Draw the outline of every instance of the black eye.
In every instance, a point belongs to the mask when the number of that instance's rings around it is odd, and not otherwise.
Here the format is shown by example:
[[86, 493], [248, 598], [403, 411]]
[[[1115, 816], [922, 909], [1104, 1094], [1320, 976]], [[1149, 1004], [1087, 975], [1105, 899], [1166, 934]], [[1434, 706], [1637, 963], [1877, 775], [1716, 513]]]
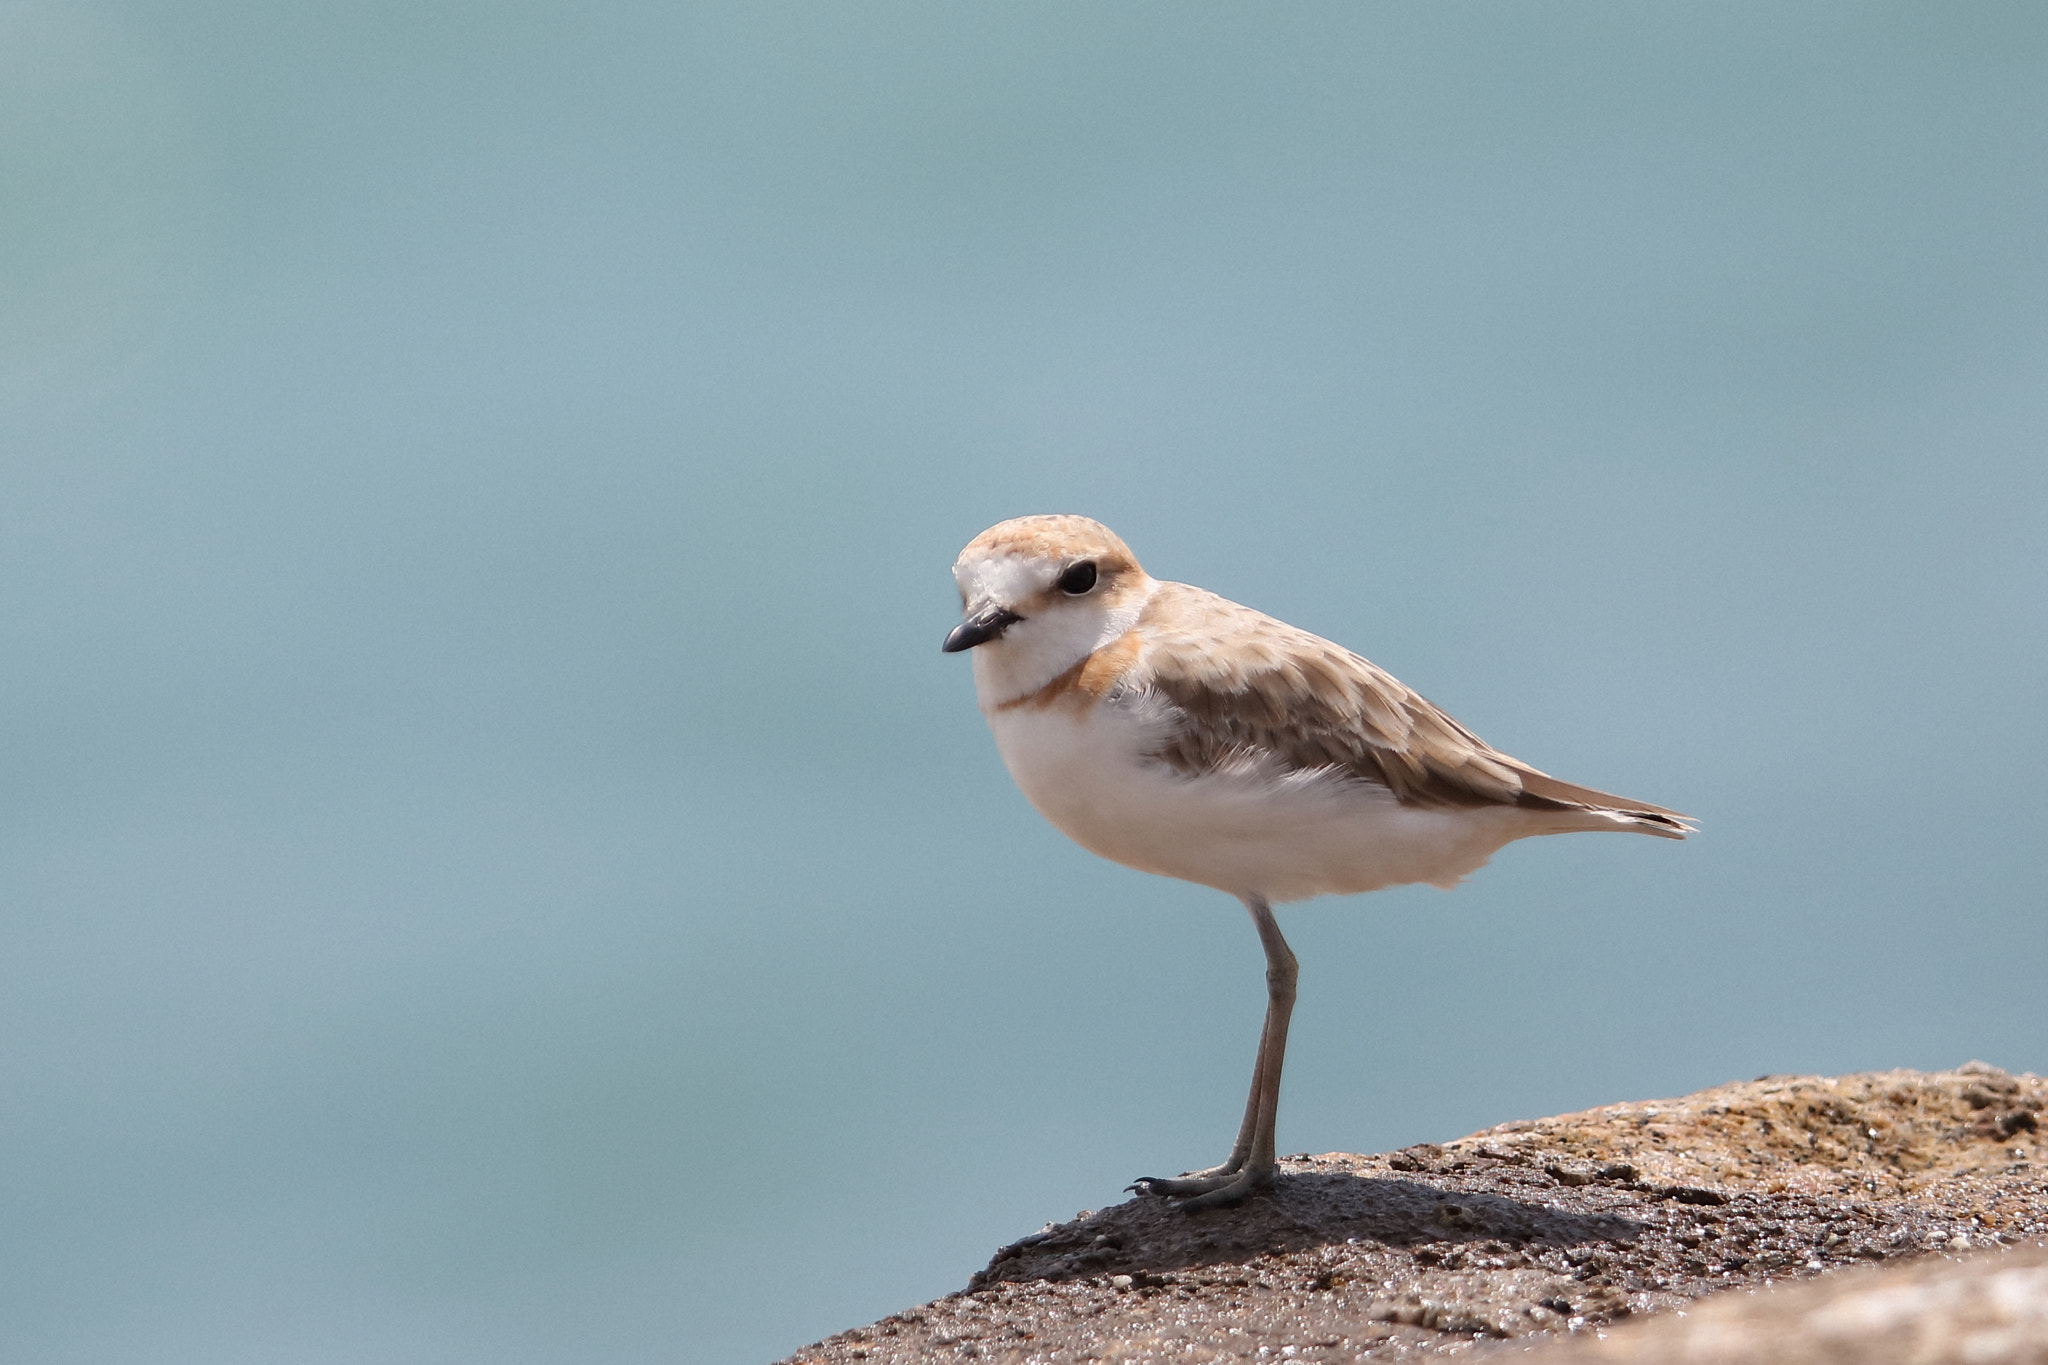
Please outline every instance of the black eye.
[[1090, 561], [1083, 561], [1066, 569], [1056, 581], [1056, 585], [1061, 591], [1074, 596], [1084, 595], [1094, 587], [1098, 577], [1096, 565]]

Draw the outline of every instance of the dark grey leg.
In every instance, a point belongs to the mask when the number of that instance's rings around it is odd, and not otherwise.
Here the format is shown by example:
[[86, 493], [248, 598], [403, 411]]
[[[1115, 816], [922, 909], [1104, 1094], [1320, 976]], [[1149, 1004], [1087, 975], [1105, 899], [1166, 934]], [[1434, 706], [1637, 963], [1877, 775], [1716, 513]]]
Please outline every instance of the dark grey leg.
[[1276, 1175], [1275, 1128], [1280, 1081], [1291, 1013], [1296, 997], [1298, 964], [1264, 898], [1249, 894], [1242, 898], [1252, 916], [1266, 954], [1269, 1001], [1245, 1115], [1229, 1158], [1219, 1166], [1174, 1179], [1149, 1177], [1138, 1180], [1132, 1188], [1143, 1192], [1188, 1198], [1182, 1209], [1189, 1210], [1233, 1204], [1271, 1183]]

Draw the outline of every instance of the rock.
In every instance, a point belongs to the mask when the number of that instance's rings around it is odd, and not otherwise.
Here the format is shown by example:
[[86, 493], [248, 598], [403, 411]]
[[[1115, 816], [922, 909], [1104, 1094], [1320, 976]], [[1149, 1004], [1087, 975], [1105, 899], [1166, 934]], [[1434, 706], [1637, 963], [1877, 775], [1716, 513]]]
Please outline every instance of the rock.
[[1533, 1354], [1530, 1365], [1644, 1365], [1682, 1362], [1686, 1365], [2041, 1365], [2048, 1360], [2048, 1247], [2030, 1247], [2007, 1252], [1975, 1254], [1963, 1260], [1931, 1259], [1897, 1267], [1848, 1271], [1794, 1287], [1718, 1297], [1682, 1315], [1669, 1315], [1617, 1329], [1602, 1339], [1573, 1341]]
[[1287, 1160], [1273, 1190], [1235, 1209], [1182, 1214], [1172, 1201], [1145, 1195], [1005, 1246], [962, 1292], [797, 1352], [791, 1362], [1029, 1361], [1347, 1361], [1470, 1352], [1493, 1340], [1520, 1349], [1557, 1337], [1576, 1338], [1551, 1349], [1592, 1349], [1591, 1333], [1625, 1344], [1643, 1317], [1665, 1332], [1705, 1314], [1691, 1302], [1713, 1294], [1829, 1278], [1848, 1268], [2048, 1236], [2048, 1183], [2029, 1146], [2036, 1130], [2001, 1118], [2048, 1109], [2048, 1083], [1979, 1064], [1949, 1073], [1883, 1072], [1833, 1078], [1774, 1076], [1674, 1099], [1506, 1124], [1466, 1138], [1373, 1157], [1336, 1153]]

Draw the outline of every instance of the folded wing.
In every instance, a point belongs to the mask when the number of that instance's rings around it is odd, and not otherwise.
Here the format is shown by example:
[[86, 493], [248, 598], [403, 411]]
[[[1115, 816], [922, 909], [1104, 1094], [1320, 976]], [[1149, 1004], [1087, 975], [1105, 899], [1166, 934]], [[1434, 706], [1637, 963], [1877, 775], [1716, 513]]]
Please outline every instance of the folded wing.
[[1667, 809], [1560, 781], [1494, 749], [1436, 706], [1363, 657], [1328, 641], [1198, 588], [1162, 583], [1138, 627], [1145, 643], [1131, 681], [1169, 703], [1183, 719], [1154, 756], [1191, 777], [1236, 765], [1275, 765], [1288, 772], [1324, 772], [1386, 787], [1404, 804], [1421, 807], [1509, 805], [1538, 810], [1600, 812], [1642, 832], [1682, 838], [1691, 828], [1684, 816]]

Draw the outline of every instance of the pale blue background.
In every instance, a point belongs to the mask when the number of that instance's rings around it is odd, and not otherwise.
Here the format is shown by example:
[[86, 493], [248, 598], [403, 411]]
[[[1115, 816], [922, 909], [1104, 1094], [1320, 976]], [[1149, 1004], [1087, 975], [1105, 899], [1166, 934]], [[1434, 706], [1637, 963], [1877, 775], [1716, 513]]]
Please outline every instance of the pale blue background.
[[999, 517], [1059, 509], [1103, 517], [1159, 575], [1193, 580], [1361, 648], [1505, 748], [1561, 775], [1695, 812], [1699, 840], [1562, 839], [1514, 847], [1455, 896], [1422, 888], [1286, 912], [1304, 972], [1282, 1147], [1375, 1150], [1500, 1121], [1777, 1071], [2048, 1061], [2043, 873], [2048, 633], [2048, 13], [2041, 6], [1707, 5], [313, 3], [0, 3], [0, 1357], [19, 1362], [749, 1362], [958, 1286], [999, 1242], [1111, 1200], [1130, 1177], [1216, 1158], [1234, 1130], [1262, 998], [1256, 942], [1233, 901], [1094, 861], [1038, 821], [1001, 773], [960, 660], [940, 656], [957, 547]]

